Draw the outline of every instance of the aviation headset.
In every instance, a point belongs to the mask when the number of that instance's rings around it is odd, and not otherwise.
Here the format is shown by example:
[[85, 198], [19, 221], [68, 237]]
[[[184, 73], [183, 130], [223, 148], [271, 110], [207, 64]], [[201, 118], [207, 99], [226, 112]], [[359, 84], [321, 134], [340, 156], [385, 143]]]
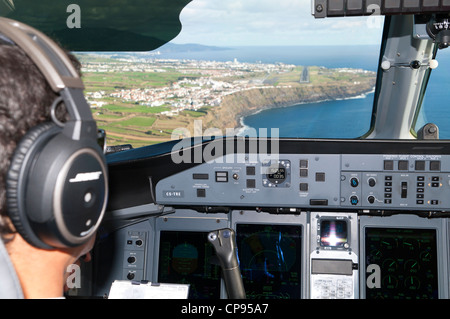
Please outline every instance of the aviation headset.
[[[102, 151], [97, 142], [97, 128], [88, 104], [83, 95], [84, 86], [76, 70], [65, 53], [55, 43], [42, 33], [27, 25], [7, 18], [0, 18], [0, 34], [22, 48], [43, 74], [53, 90], [60, 95], [51, 106], [52, 122], [43, 123], [29, 130], [19, 143], [12, 157], [6, 181], [7, 211], [16, 229], [30, 244], [43, 249], [74, 247], [87, 242], [99, 227], [106, 208], [108, 189], [107, 165]], [[55, 109], [63, 101], [71, 117], [65, 124], [56, 119]]]

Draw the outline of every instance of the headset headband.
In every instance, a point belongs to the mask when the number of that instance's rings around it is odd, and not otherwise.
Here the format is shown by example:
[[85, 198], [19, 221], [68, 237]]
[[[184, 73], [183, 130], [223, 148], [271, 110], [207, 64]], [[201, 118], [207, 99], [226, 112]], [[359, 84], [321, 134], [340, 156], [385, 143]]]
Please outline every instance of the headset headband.
[[96, 126], [91, 113], [90, 108], [85, 99], [83, 93], [84, 85], [76, 70], [63, 50], [47, 36], [41, 32], [27, 25], [11, 19], [0, 17], [0, 32], [11, 40], [23, 50], [35, 64], [42, 73], [55, 93], [59, 93], [63, 99], [68, 111], [70, 115], [70, 120], [64, 127], [63, 133], [73, 140], [78, 140], [84, 135], [88, 135], [94, 139], [96, 136]]
[[72, 88], [84, 89], [84, 86], [75, 69], [66, 54], [51, 40], [45, 35], [39, 31], [27, 25], [11, 19], [0, 17], [0, 32], [6, 36], [24, 50], [44, 75], [52, 88], [56, 93], [67, 87]]

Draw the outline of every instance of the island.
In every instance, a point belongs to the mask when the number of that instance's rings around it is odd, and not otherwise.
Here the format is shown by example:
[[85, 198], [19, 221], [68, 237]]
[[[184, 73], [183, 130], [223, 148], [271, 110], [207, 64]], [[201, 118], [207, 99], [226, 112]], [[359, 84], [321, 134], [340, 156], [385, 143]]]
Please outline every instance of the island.
[[[137, 147], [185, 137], [198, 136], [210, 127], [224, 133], [232, 129], [238, 132], [242, 124], [242, 118], [266, 109], [292, 106], [297, 104], [314, 103], [321, 101], [353, 98], [373, 91], [377, 73], [368, 70], [344, 68], [330, 69], [319, 66], [302, 66], [279, 63], [246, 63], [235, 60], [223, 62], [213, 61], [175, 60], [144, 56], [137, 54], [90, 54], [76, 54], [82, 64], [83, 81], [86, 87], [85, 94], [99, 127], [107, 131], [109, 145], [130, 144]], [[196, 130], [194, 123], [201, 121], [202, 131]]]

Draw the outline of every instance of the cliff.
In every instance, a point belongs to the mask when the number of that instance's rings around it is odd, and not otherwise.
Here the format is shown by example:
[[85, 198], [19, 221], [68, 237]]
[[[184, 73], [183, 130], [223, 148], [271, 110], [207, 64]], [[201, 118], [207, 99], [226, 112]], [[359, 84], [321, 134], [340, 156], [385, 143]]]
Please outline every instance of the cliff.
[[346, 99], [370, 92], [373, 88], [375, 84], [375, 79], [369, 79], [359, 84], [338, 84], [332, 85], [328, 84], [302, 85], [294, 87], [274, 87], [253, 89], [239, 92], [226, 96], [219, 107], [216, 107], [209, 110], [207, 115], [202, 118], [203, 122], [203, 127], [213, 127], [221, 129], [223, 131], [227, 128], [240, 128], [240, 118], [241, 118], [265, 109], [283, 107], [304, 103], [312, 103], [327, 100]]

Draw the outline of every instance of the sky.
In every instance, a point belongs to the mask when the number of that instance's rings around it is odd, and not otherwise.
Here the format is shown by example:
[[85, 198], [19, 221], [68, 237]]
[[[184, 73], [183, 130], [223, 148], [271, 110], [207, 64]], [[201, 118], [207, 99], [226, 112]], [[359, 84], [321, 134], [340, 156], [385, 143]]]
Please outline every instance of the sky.
[[183, 25], [181, 33], [172, 41], [176, 43], [196, 43], [206, 45], [222, 46], [267, 45], [281, 46], [286, 45], [344, 45], [367, 44], [380, 44], [383, 17], [355, 17], [316, 19], [311, 15], [311, 0], [194, 0], [183, 9], [180, 15], [180, 19]]

